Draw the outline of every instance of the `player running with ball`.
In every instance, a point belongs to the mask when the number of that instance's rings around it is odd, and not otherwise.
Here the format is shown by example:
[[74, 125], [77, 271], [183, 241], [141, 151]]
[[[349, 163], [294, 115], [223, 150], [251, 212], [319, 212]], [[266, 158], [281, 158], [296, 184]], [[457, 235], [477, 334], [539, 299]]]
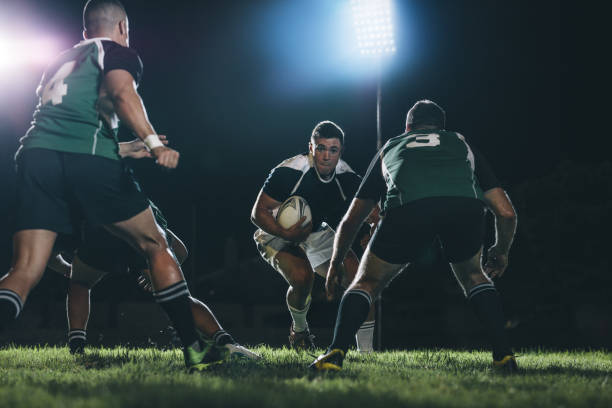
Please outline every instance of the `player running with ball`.
[[[311, 364], [311, 368], [318, 371], [340, 370], [352, 337], [366, 318], [371, 305], [393, 278], [397, 275], [438, 237], [457, 280], [474, 311], [483, 324], [492, 344], [494, 365], [510, 372], [518, 370], [505, 333], [501, 300], [491, 278], [501, 277], [507, 267], [508, 255], [516, 228], [516, 215], [508, 197], [482, 157], [473, 151], [460, 134], [444, 130], [446, 113], [436, 104], [425, 99], [416, 103], [408, 112], [405, 133], [389, 140], [374, 158], [350, 208], [340, 224], [336, 237], [326, 283], [327, 293], [335, 294], [342, 276], [341, 263], [347, 253], [360, 225], [381, 198], [383, 215], [361, 261], [357, 275], [342, 298], [337, 317], [333, 340], [327, 351]], [[487, 251], [487, 262], [483, 271], [481, 261], [486, 206], [495, 215], [496, 243]]]
[[[325, 277], [332, 252], [334, 230], [360, 183], [360, 178], [341, 158], [344, 145], [344, 133], [334, 122], [325, 121], [316, 125], [311, 134], [308, 153], [295, 156], [284, 161], [272, 170], [256, 199], [251, 216], [253, 223], [260, 228], [253, 235], [262, 258], [282, 275], [289, 285], [286, 297], [287, 306], [292, 318], [289, 339], [290, 346], [299, 349], [314, 348], [313, 337], [310, 333], [307, 321], [307, 315], [311, 301], [311, 293], [315, 273]], [[305, 216], [292, 227], [286, 229], [277, 223], [275, 217], [279, 207], [286, 199], [294, 195], [303, 197], [311, 208], [312, 222], [302, 227]], [[356, 336], [358, 349], [362, 351], [371, 351], [374, 327], [373, 308], [367, 321], [363, 325]], [[357, 271], [358, 259], [353, 252], [347, 250], [346, 257], [337, 266], [346, 270], [342, 284], [348, 285]]]

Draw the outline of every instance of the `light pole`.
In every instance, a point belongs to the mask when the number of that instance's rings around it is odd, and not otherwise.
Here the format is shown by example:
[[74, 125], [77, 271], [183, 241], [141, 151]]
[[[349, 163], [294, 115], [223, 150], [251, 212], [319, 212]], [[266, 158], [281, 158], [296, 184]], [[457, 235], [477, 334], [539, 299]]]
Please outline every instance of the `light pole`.
[[[377, 150], [382, 149], [381, 113], [382, 91], [381, 87], [382, 77], [383, 59], [395, 53], [396, 49], [392, 19], [392, 13], [391, 0], [351, 0], [352, 14], [358, 49], [361, 55], [375, 60], [377, 72], [376, 118], [377, 126]], [[380, 297], [376, 304], [376, 316], [377, 326], [376, 349], [380, 350], [382, 343], [382, 301]]]

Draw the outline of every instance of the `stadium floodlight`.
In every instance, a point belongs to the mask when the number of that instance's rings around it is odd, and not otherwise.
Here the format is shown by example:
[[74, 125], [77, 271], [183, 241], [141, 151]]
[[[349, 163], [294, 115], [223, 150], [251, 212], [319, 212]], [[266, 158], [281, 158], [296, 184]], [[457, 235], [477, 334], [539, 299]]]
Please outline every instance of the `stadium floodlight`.
[[392, 16], [391, 0], [351, 0], [352, 14], [358, 49], [360, 53], [365, 56], [372, 56], [377, 57], [394, 54], [396, 49], [393, 27]]
[[4, 35], [0, 31], [0, 71], [10, 70], [14, 72], [18, 72], [29, 67], [39, 67], [48, 64], [53, 57], [60, 51], [56, 41], [42, 37], [40, 38], [24, 38], [17, 35]]

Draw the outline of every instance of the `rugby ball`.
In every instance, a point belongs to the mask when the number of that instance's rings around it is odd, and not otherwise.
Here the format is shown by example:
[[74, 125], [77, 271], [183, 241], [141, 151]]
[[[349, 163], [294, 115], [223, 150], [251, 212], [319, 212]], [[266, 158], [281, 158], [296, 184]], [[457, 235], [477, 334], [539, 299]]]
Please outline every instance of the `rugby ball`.
[[302, 226], [308, 224], [312, 219], [311, 209], [304, 198], [296, 195], [288, 198], [279, 208], [276, 215], [276, 219], [279, 225], [284, 228], [287, 229], [296, 224], [302, 216], [307, 216]]

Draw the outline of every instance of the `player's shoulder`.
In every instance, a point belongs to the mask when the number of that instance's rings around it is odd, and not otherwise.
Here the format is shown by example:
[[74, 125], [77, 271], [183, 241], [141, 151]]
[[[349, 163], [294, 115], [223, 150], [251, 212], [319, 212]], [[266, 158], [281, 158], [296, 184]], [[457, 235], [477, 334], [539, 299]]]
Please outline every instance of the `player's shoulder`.
[[444, 129], [440, 129], [435, 132], [436, 133], [437, 133], [443, 137], [447, 137], [454, 138], [458, 139], [462, 141], [466, 141], [466, 138], [460, 132]]
[[275, 169], [292, 169], [301, 172], [305, 172], [309, 170], [311, 166], [310, 160], [309, 159], [308, 154], [300, 154], [284, 160], [275, 167]]
[[[379, 151], [379, 152], [383, 152], [396, 145], [404, 139], [411, 136], [411, 132], [405, 132], [401, 134], [393, 137], [388, 140], [387, 141], [382, 147]], [[378, 157], [378, 152], [377, 155]]]
[[349, 164], [344, 161], [345, 160], [340, 159], [336, 167], [336, 173], [337, 175], [344, 174], [352, 174], [356, 175], [356, 174]]
[[114, 59], [119, 59], [132, 62], [138, 65], [141, 70], [142, 68], [142, 61], [137, 51], [132, 48], [126, 47], [111, 40], [102, 40], [101, 43], [104, 51], [104, 55], [105, 59], [113, 58]]

